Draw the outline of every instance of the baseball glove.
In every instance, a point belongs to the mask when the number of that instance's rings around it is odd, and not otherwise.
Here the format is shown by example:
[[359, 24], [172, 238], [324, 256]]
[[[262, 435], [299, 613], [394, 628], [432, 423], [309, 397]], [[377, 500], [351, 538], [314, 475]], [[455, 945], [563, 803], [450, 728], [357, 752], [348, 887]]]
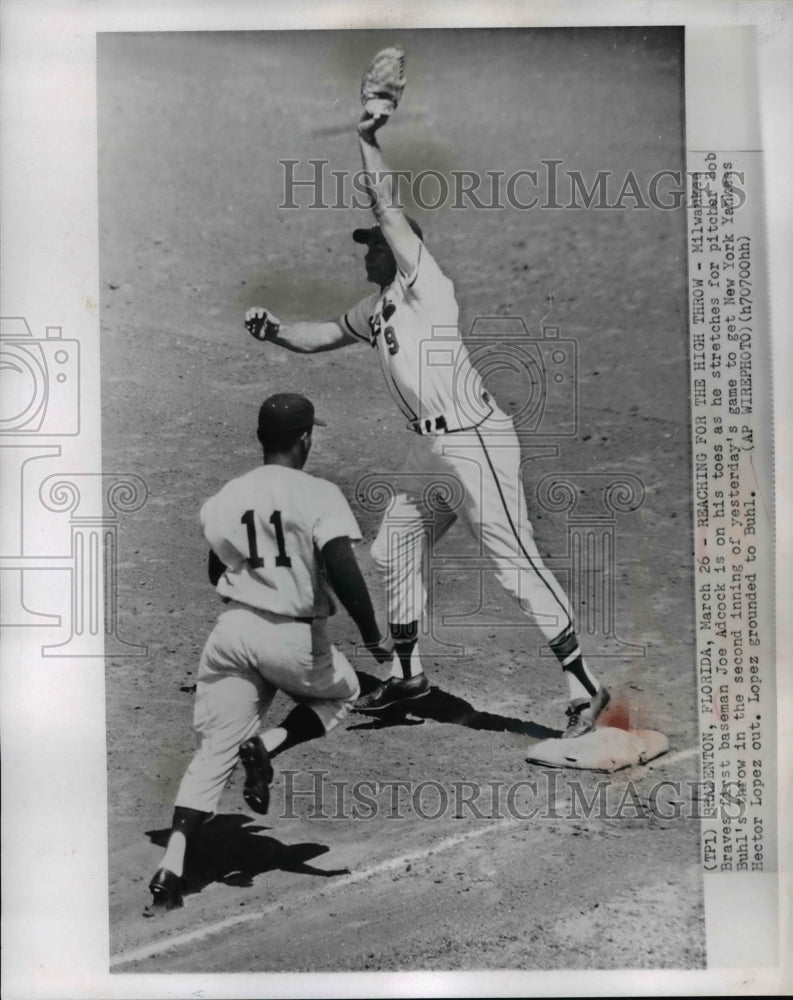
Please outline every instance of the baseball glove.
[[405, 53], [398, 45], [381, 50], [377, 53], [364, 73], [361, 83], [361, 101], [366, 115], [371, 119], [388, 118], [396, 108], [406, 85], [405, 62]]
[[256, 339], [260, 341], [265, 341], [271, 338], [277, 334], [280, 328], [280, 321], [271, 313], [260, 307], [254, 307], [246, 311], [245, 318], [245, 326], [249, 333]]

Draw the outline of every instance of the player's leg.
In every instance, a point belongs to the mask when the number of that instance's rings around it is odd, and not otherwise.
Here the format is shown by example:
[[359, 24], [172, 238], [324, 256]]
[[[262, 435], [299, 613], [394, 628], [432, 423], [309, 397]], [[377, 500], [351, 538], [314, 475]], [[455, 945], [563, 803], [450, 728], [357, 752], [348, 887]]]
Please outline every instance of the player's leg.
[[387, 617], [395, 648], [390, 674], [397, 681], [422, 674], [423, 670], [417, 647], [418, 628], [426, 603], [424, 561], [433, 544], [446, 532], [455, 519], [453, 514], [444, 515], [433, 500], [437, 483], [436, 464], [432, 438], [416, 437], [403, 467], [397, 477], [400, 491], [393, 499], [385, 514], [370, 552], [384, 582]]
[[307, 675], [308, 684], [304, 686], [301, 693], [295, 692], [295, 696], [303, 699], [297, 708], [312, 712], [321, 725], [321, 735], [328, 735], [349, 715], [360, 692], [358, 679], [352, 666], [346, 656], [334, 645], [329, 642], [325, 619], [314, 625], [313, 664]]
[[569, 703], [566, 736], [578, 736], [590, 730], [608, 701], [608, 694], [584, 659], [576, 634], [569, 600], [551, 571], [544, 565], [534, 539], [521, 480], [519, 443], [501, 429], [498, 435], [488, 435], [486, 431], [475, 431], [481, 458], [476, 462], [469, 461], [474, 452], [463, 451], [468, 460], [453, 462], [466, 487], [465, 519], [494, 565], [497, 579], [516, 600], [522, 610], [532, 616], [559, 661], [568, 685]]
[[436, 503], [431, 506], [426, 502], [427, 488], [430, 483], [426, 473], [416, 481], [423, 484], [410, 495], [403, 493], [398, 495], [384, 518], [371, 550], [373, 559], [384, 578], [389, 631], [394, 643], [394, 654], [388, 679], [357, 702], [356, 709], [363, 711], [379, 711], [399, 702], [421, 697], [429, 692], [429, 683], [425, 677], [418, 647], [418, 628], [426, 604], [425, 563], [427, 555], [456, 519], [456, 514]]
[[[269, 787], [273, 777], [272, 759], [296, 745], [328, 735], [350, 711], [359, 693], [358, 681], [354, 670], [342, 653], [330, 644], [325, 619], [317, 619], [312, 625], [284, 620], [270, 625], [271, 637], [269, 642], [262, 645], [256, 668], [270, 685], [287, 693], [298, 702], [279, 725], [258, 732], [240, 746], [240, 757], [246, 770], [245, 798], [249, 806], [259, 812], [266, 812], [269, 801]], [[273, 650], [280, 650], [280, 655], [273, 655]]]
[[396, 646], [389, 676], [397, 678], [408, 678], [424, 672], [417, 649], [418, 625], [427, 599], [422, 566], [425, 556], [428, 525], [426, 515], [417, 501], [403, 493], [397, 496], [388, 512], [383, 519], [371, 549], [372, 558], [384, 581], [387, 617], [390, 633]]
[[161, 862], [150, 884], [153, 900], [153, 911], [180, 906], [186, 854], [192, 834], [215, 812], [220, 797], [238, 759], [240, 745], [257, 730], [276, 691], [244, 662], [244, 639], [239, 630], [246, 618], [228, 611], [219, 621], [206, 643], [199, 664], [193, 722], [198, 741], [198, 747], [182, 779], [176, 798], [170, 836]]

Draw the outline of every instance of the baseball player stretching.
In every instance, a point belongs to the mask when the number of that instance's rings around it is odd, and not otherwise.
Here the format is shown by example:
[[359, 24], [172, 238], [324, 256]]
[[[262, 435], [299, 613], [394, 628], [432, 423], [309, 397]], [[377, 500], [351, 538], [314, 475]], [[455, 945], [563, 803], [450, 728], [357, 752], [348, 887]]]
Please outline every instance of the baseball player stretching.
[[[210, 550], [210, 578], [226, 604], [200, 655], [193, 724], [201, 742], [178, 788], [169, 843], [149, 887], [152, 894], [150, 914], [182, 905], [184, 861], [188, 837], [213, 814], [238, 757], [246, 770], [244, 797], [250, 809], [266, 814], [273, 771], [271, 759], [291, 747], [331, 732], [349, 712], [360, 691], [356, 675], [345, 656], [328, 641], [326, 619], [334, 611], [325, 578], [357, 625], [365, 644], [380, 663], [390, 658], [393, 650], [382, 645], [370, 597], [350, 544], [362, 538], [353, 513], [337, 486], [302, 471], [311, 447], [314, 406], [301, 395], [281, 394], [267, 398], [260, 408], [257, 435], [263, 450], [263, 465], [230, 482], [202, 506], [200, 518]], [[298, 702], [279, 726], [260, 733], [263, 718], [279, 688]]]
[[[390, 677], [373, 691], [356, 702], [356, 711], [378, 712], [400, 702], [424, 696], [429, 690], [417, 647], [418, 625], [427, 600], [421, 565], [426, 544], [439, 539], [458, 517], [470, 530], [492, 562], [498, 580], [543, 632], [567, 677], [569, 692], [565, 737], [577, 737], [591, 730], [610, 697], [584, 661], [575, 632], [568, 598], [541, 560], [532, 534], [520, 474], [520, 446], [511, 422], [489, 397], [458, 333], [458, 309], [454, 288], [424, 244], [421, 228], [396, 205], [392, 189], [393, 179], [374, 134], [387, 118], [371, 118], [365, 111], [357, 130], [364, 170], [368, 174], [376, 226], [353, 231], [353, 240], [366, 246], [366, 278], [380, 288], [334, 321], [284, 324], [260, 307], [246, 312], [246, 327], [253, 336], [299, 352], [325, 351], [364, 341], [376, 350], [388, 389], [416, 437], [400, 480], [400, 491], [387, 512], [372, 547], [373, 560], [384, 575], [389, 626], [395, 645]], [[433, 482], [448, 482], [450, 476], [459, 485], [463, 500], [456, 509], [428, 511], [426, 501]], [[447, 361], [442, 364], [426, 365], [427, 349], [439, 331]]]

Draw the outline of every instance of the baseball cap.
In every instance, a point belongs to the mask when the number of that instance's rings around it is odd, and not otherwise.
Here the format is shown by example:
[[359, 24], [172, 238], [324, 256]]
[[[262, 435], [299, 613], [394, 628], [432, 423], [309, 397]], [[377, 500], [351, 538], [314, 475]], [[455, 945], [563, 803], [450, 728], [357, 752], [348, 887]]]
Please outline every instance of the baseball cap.
[[[353, 231], [352, 237], [355, 242], [361, 244], [369, 244], [375, 242], [387, 242], [378, 223], [373, 226], [368, 228], [358, 228]], [[405, 214], [405, 218], [409, 224], [414, 233], [423, 241], [423, 233], [418, 223], [415, 219]]]
[[294, 393], [282, 393], [268, 397], [261, 405], [258, 418], [258, 432], [270, 433], [282, 431], [301, 430], [315, 425], [326, 426], [324, 421], [315, 417], [313, 404], [304, 396]]

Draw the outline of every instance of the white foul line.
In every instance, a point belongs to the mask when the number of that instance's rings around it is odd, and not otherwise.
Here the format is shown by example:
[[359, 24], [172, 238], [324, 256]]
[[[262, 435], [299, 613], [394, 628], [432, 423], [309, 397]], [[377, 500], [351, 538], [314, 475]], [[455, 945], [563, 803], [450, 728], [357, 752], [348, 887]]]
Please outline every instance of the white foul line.
[[[109, 963], [111, 969], [125, 964], [150, 958], [168, 951], [212, 936], [225, 930], [256, 921], [281, 909], [295, 907], [341, 888], [357, 883], [427, 857], [447, 850], [467, 841], [495, 832], [502, 832], [525, 821], [519, 817], [506, 819], [445, 838], [436, 845], [383, 861], [343, 876], [336, 876], [327, 886], [285, 901], [276, 901], [248, 912], [231, 917], [112, 956]], [[699, 751], [699, 747], [691, 747], [670, 755], [664, 755], [647, 763], [646, 768], [671, 764], [695, 756]]]
[[383, 861], [344, 876], [336, 877], [325, 887], [286, 901], [274, 902], [250, 912], [221, 920], [190, 931], [154, 942], [111, 957], [110, 968], [149, 958], [175, 948], [209, 937], [222, 931], [255, 921], [282, 908], [290, 908], [315, 899], [319, 896], [356, 883], [426, 857], [449, 849], [469, 840], [497, 831], [501, 832], [506, 828], [515, 826], [524, 821], [516, 817], [495, 822], [442, 840], [437, 845]]

